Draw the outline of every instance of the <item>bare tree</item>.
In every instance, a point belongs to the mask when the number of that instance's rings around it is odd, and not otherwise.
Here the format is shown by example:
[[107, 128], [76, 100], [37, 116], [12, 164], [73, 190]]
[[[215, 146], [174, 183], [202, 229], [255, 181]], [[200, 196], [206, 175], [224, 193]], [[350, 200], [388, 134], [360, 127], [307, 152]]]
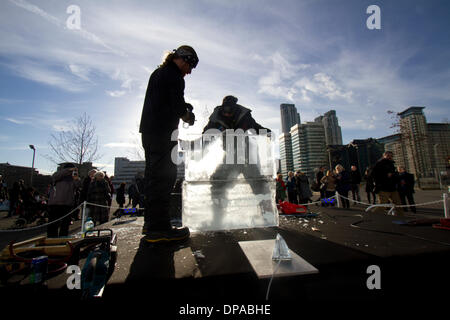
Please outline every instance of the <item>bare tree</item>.
[[49, 145], [53, 153], [52, 155], [45, 155], [49, 160], [57, 164], [63, 162], [74, 162], [80, 164], [84, 162], [92, 162], [99, 159], [102, 156], [98, 154], [98, 139], [96, 133], [96, 129], [92, 122], [91, 118], [85, 113], [72, 121], [68, 130], [59, 132], [58, 134], [51, 134]]

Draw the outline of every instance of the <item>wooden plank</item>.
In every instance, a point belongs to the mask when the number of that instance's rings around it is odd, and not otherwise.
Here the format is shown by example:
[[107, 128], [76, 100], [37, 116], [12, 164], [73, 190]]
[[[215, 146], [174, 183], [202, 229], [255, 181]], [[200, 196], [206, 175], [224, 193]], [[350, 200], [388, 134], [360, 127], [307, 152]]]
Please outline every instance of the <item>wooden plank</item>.
[[[259, 278], [269, 278], [273, 276], [275, 277], [292, 276], [314, 274], [319, 272], [317, 269], [301, 257], [291, 250], [290, 251], [292, 257], [292, 261], [273, 261], [272, 258], [273, 249], [275, 244], [275, 239], [271, 240], [245, 241], [238, 242], [240, 246], [253, 268]], [[276, 269], [276, 274], [273, 273]]]

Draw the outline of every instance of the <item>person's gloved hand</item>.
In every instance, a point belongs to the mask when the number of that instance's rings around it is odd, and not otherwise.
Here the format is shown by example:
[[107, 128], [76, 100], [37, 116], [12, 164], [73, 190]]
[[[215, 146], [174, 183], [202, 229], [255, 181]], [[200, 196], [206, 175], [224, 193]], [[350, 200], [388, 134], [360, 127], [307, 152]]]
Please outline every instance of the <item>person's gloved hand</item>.
[[190, 112], [194, 111], [193, 110], [193, 106], [189, 103], [184, 104], [186, 105], [186, 109]]
[[185, 122], [189, 124], [189, 126], [192, 126], [194, 124], [195, 120], [195, 114], [191, 111], [193, 110], [193, 106], [191, 104], [187, 103], [186, 104], [186, 108], [187, 110], [185, 114], [181, 119]]

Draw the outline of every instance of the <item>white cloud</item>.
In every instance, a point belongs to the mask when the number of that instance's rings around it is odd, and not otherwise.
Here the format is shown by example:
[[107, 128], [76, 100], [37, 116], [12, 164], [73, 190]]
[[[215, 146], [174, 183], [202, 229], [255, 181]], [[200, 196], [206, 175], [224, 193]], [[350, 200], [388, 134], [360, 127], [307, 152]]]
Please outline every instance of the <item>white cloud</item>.
[[112, 97], [119, 97], [123, 96], [126, 92], [127, 91], [122, 91], [118, 90], [116, 91], [106, 91], [106, 93]]
[[307, 69], [311, 66], [307, 64], [293, 64], [279, 52], [275, 52], [273, 55], [265, 59], [259, 55], [255, 54], [252, 56], [254, 60], [266, 64], [266, 69], [268, 64], [271, 64], [271, 69], [268, 74], [261, 77], [258, 82], [259, 84], [259, 89], [258, 93], [263, 93], [274, 97], [286, 99], [290, 101], [294, 101], [294, 96], [298, 93], [294, 85], [295, 79], [303, 70]]
[[63, 72], [52, 70], [49, 65], [47, 67], [30, 62], [18, 62], [14, 65], [9, 66], [18, 76], [37, 82], [47, 85], [57, 87], [66, 91], [73, 92], [79, 92], [85, 90], [85, 86], [82, 85], [70, 78]]
[[334, 101], [340, 99], [346, 100], [348, 102], [352, 102], [353, 91], [345, 91], [340, 87], [336, 83], [332, 78], [332, 77], [322, 72], [318, 72], [320, 73], [315, 73], [311, 79], [304, 77], [295, 83], [295, 87], [300, 88], [303, 100], [311, 101], [310, 95], [318, 97], [327, 97], [330, 101]]
[[89, 68], [78, 65], [72, 64], [70, 64], [69, 67], [70, 71], [75, 75], [80, 78], [87, 81], [91, 82], [91, 81], [88, 76], [90, 71]]
[[5, 118], [5, 120], [6, 120], [13, 123], [18, 124], [24, 124], [27, 122], [20, 120], [19, 120], [12, 118]]

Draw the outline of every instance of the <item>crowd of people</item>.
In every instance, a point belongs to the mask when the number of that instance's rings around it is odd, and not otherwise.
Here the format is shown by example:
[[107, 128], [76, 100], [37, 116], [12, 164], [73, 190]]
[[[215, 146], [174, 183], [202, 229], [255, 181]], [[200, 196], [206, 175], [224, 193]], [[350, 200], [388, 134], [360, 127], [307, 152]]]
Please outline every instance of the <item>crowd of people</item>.
[[[387, 151], [379, 161], [372, 167], [365, 170], [363, 178], [356, 166], [352, 165], [349, 172], [340, 164], [335, 166], [334, 170], [326, 170], [325, 166], [320, 167], [311, 184], [306, 174], [299, 170], [294, 174], [291, 170], [285, 180], [280, 173], [276, 179], [276, 202], [289, 201], [290, 203], [307, 205], [312, 202], [313, 191], [318, 191], [320, 195], [316, 202], [320, 202], [322, 206], [335, 206], [335, 201], [327, 201], [338, 193], [343, 208], [350, 208], [350, 200], [349, 194], [351, 190], [354, 204], [361, 202], [360, 189], [361, 182], [365, 180], [365, 189], [368, 203], [375, 204], [377, 196], [379, 203], [393, 203], [397, 205], [404, 205], [409, 204], [412, 212], [416, 212], [414, 197], [414, 175], [407, 172], [404, 166], [395, 167], [392, 152]], [[47, 214], [48, 222], [55, 221], [66, 215], [84, 201], [96, 205], [88, 205], [89, 214], [95, 225], [103, 224], [109, 220], [110, 209], [114, 188], [109, 177], [103, 172], [92, 169], [82, 181], [78, 175], [78, 170], [73, 163], [67, 163], [63, 168], [52, 176], [53, 182], [48, 188], [46, 194], [41, 194], [33, 188], [25, 186], [24, 180], [15, 181], [9, 190], [0, 174], [0, 202], [9, 201], [9, 209], [7, 217], [17, 216], [24, 219], [28, 224], [35, 220], [44, 209], [44, 203]], [[126, 189], [126, 182], [121, 183], [116, 192], [116, 201], [120, 207], [113, 214], [118, 216], [126, 204], [126, 193], [130, 194], [128, 205], [143, 207], [143, 197], [141, 191], [143, 181], [137, 179]], [[73, 220], [80, 220], [80, 210], [75, 210], [74, 214], [48, 226], [47, 237], [59, 237], [68, 235], [69, 227]], [[396, 208], [398, 215], [409, 209]]]
[[[47, 237], [56, 237], [67, 236], [69, 232], [69, 226], [75, 221], [81, 219], [81, 209], [74, 210], [85, 201], [94, 205], [87, 205], [88, 213], [95, 225], [104, 223], [109, 220], [112, 197], [115, 191], [110, 177], [104, 172], [94, 169], [89, 171], [87, 177], [80, 179], [76, 165], [67, 162], [62, 169], [53, 174], [52, 183], [48, 185], [46, 191], [41, 193], [31, 186], [26, 186], [23, 179], [17, 181], [9, 188], [0, 174], [0, 205], [7, 210], [6, 218], [12, 217], [16, 218], [15, 227], [23, 227], [34, 222], [38, 219], [38, 224], [49, 223], [47, 230]], [[122, 183], [117, 191], [117, 201], [119, 208], [113, 215], [118, 215], [125, 205], [126, 184]], [[133, 208], [142, 203], [137, 199], [141, 197], [135, 182], [127, 189], [133, 193], [129, 200], [133, 202]], [[66, 218], [54, 223], [50, 223], [67, 215]], [[68, 215], [72, 210], [74, 214]]]
[[43, 202], [44, 204], [48, 198], [45, 194], [41, 194], [34, 188], [30, 186], [26, 186], [24, 180], [20, 179], [12, 184], [12, 188], [8, 188], [7, 184], [3, 181], [3, 177], [0, 174], [0, 205], [7, 210], [7, 217], [17, 216], [18, 219], [16, 224], [22, 225], [33, 222], [36, 220], [43, 221], [43, 217], [41, 215], [44, 210]]
[[[294, 204], [301, 204], [306, 205], [311, 202], [312, 190], [321, 193], [316, 202], [321, 202], [321, 206], [335, 206], [335, 201], [329, 201], [329, 199], [335, 196], [337, 191], [343, 208], [350, 208], [350, 200], [355, 204], [361, 203], [360, 186], [364, 177], [366, 196], [369, 204], [375, 204], [377, 195], [379, 204], [392, 203], [398, 205], [406, 205], [407, 200], [412, 212], [416, 212], [414, 197], [414, 175], [407, 172], [404, 166], [395, 167], [392, 152], [387, 151], [379, 161], [371, 168], [366, 169], [363, 178], [356, 165], [352, 165], [349, 172], [340, 164], [336, 165], [334, 170], [326, 170], [325, 166], [320, 167], [315, 176], [315, 180], [310, 184], [307, 176], [301, 171], [294, 173], [290, 170], [286, 179], [279, 173], [276, 179], [276, 203], [287, 201]], [[398, 207], [396, 213], [400, 215], [409, 209]], [[348, 195], [352, 192], [352, 198]], [[381, 207], [376, 210], [383, 210]]]
[[[110, 209], [112, 202], [112, 197], [115, 190], [111, 181], [105, 172], [99, 171], [95, 169], [90, 170], [85, 178], [81, 181], [76, 166], [71, 163], [66, 163], [63, 168], [52, 176], [53, 182], [50, 188], [48, 201], [49, 223], [52, 223], [48, 226], [47, 233], [47, 237], [59, 237], [68, 235], [69, 227], [73, 220], [80, 220], [80, 209], [75, 210], [79, 205], [85, 201], [89, 203], [86, 207], [88, 211], [87, 215], [91, 218], [95, 225], [103, 224], [109, 221], [110, 215]], [[67, 217], [55, 223], [50, 222], [60, 219], [65, 216]], [[70, 211], [74, 211], [72, 215], [68, 215]]]

